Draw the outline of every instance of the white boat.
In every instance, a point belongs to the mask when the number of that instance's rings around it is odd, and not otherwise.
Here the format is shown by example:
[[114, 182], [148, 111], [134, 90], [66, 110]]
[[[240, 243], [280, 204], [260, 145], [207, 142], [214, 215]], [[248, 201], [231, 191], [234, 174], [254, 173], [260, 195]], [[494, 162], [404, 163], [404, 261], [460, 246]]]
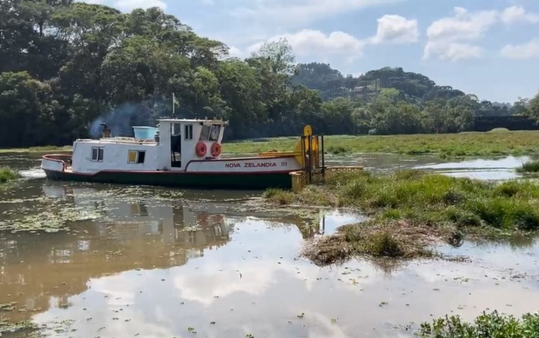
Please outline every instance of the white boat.
[[296, 142], [295, 150], [290, 152], [266, 152], [253, 157], [222, 158], [222, 141], [227, 122], [217, 120], [160, 119], [157, 127], [134, 127], [135, 138], [113, 137], [108, 129], [104, 125], [103, 137], [99, 139], [81, 139], [74, 142], [72, 155], [54, 154], [43, 156], [41, 166], [49, 179], [55, 180], [152, 185], [221, 189], [261, 189], [271, 187], [292, 188], [291, 173], [306, 171], [309, 162], [311, 166], [319, 166], [318, 137], [312, 135], [310, 128], [306, 128], [307, 135]]

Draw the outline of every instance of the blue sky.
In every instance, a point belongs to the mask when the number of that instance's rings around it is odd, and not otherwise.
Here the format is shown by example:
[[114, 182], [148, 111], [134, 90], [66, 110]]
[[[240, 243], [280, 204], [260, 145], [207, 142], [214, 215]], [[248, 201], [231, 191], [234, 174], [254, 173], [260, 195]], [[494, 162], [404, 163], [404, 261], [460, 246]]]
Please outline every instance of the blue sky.
[[234, 56], [246, 57], [263, 43], [285, 37], [290, 41], [298, 62], [325, 62], [345, 74], [359, 75], [367, 71], [387, 66], [399, 67], [428, 76], [440, 85], [449, 85], [488, 100], [513, 103], [518, 97], [533, 97], [539, 90], [539, 0], [247, 0], [92, 0], [87, 2], [106, 4], [126, 11], [139, 7], [159, 6], [193, 28], [197, 34], [226, 42]]

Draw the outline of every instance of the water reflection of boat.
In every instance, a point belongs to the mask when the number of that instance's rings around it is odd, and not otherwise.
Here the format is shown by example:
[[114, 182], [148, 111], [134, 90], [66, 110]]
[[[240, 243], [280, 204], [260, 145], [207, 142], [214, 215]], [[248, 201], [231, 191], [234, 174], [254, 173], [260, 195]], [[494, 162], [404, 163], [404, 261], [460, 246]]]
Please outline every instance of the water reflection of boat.
[[214, 250], [226, 244], [230, 239], [230, 233], [234, 227], [228, 224], [226, 216], [193, 209], [189, 205], [178, 202], [155, 203], [139, 201], [106, 200], [100, 205], [89, 203], [84, 204], [83, 196], [88, 197], [88, 189], [83, 188], [77, 191], [63, 192], [57, 187], [44, 187], [47, 196], [71, 199], [77, 204], [98, 208], [107, 207], [105, 220], [77, 222], [69, 233], [45, 234], [5, 234], [0, 237], [0, 304], [16, 301], [18, 308], [25, 308], [28, 312], [15, 311], [7, 314], [12, 320], [27, 319], [33, 309], [37, 311], [47, 309], [51, 304], [60, 305], [67, 304], [69, 296], [83, 292], [87, 289], [87, 282], [91, 279], [135, 269], [145, 269], [166, 268], [186, 264], [188, 260], [203, 256], [206, 250]]

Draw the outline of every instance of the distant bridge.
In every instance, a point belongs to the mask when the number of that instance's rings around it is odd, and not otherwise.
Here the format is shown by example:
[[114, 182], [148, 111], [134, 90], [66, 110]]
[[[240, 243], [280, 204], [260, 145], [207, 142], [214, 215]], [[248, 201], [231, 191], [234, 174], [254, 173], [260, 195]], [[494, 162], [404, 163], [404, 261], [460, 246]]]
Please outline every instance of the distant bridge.
[[518, 130], [539, 130], [539, 126], [536, 121], [526, 116], [479, 116], [474, 118], [474, 124], [473, 131], [485, 132], [497, 128], [504, 128], [515, 131]]

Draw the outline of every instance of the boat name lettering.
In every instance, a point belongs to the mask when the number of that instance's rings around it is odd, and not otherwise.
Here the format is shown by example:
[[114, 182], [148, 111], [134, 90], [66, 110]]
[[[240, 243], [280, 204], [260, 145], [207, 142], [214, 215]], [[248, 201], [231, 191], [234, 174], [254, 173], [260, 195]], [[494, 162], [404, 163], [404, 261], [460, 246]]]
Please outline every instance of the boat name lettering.
[[244, 164], [244, 168], [253, 168], [266, 167], [264, 168], [271, 167], [277, 167], [277, 164], [273, 162], [274, 163], [246, 163]]
[[[273, 162], [265, 162], [263, 163], [243, 163], [243, 168], [266, 168], [277, 167], [277, 163]], [[240, 168], [242, 167], [240, 163], [226, 163], [225, 166], [227, 168]], [[281, 166], [287, 166], [287, 162], [283, 162], [282, 164], [281, 162]]]

